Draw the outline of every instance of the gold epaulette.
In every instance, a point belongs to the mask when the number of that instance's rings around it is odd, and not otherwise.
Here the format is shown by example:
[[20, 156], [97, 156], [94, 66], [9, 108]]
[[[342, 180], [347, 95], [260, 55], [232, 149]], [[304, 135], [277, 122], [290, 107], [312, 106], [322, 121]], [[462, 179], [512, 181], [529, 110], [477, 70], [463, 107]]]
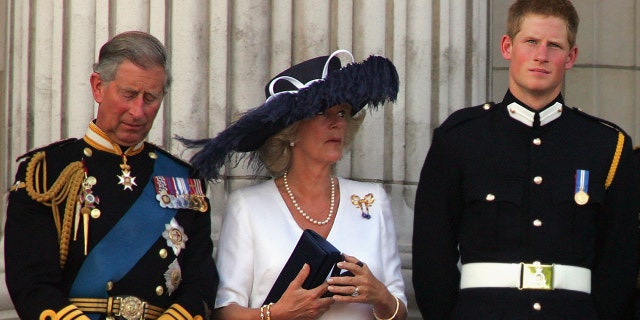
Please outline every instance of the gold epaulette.
[[606, 190], [612, 183], [616, 173], [621, 154], [623, 149], [625, 138], [624, 134], [622, 132], [618, 132], [618, 136], [616, 150], [615, 150], [611, 165], [606, 179], [605, 186]]
[[[81, 161], [76, 161], [69, 164], [60, 174], [50, 188], [47, 187], [47, 178], [46, 155], [44, 150], [33, 154], [27, 166], [25, 180], [25, 185], [28, 195], [35, 201], [51, 207], [55, 225], [58, 235], [60, 251], [60, 260], [61, 266], [63, 268], [68, 254], [72, 223], [77, 198], [84, 176], [84, 168]], [[65, 201], [65, 213], [61, 225], [59, 210], [59, 205]]]

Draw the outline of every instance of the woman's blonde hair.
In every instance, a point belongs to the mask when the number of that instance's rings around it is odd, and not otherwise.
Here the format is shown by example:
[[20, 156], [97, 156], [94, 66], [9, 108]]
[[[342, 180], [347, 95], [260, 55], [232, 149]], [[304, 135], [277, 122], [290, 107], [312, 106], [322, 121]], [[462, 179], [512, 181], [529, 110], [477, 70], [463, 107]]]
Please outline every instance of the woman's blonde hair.
[[[301, 120], [294, 123], [268, 138], [265, 142], [258, 150], [258, 157], [271, 176], [276, 177], [280, 176], [284, 171], [290, 168], [291, 164], [291, 152], [292, 148], [291, 143], [298, 141], [296, 136], [298, 131]], [[365, 108], [360, 112], [352, 117], [346, 117], [347, 123], [347, 129], [343, 146], [343, 151], [349, 148], [366, 115]]]

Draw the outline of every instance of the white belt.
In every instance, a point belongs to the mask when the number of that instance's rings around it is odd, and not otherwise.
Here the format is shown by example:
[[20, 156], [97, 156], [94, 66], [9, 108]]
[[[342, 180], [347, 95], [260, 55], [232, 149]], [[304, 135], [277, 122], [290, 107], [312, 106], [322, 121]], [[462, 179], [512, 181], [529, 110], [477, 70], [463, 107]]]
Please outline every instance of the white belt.
[[499, 287], [526, 289], [538, 289], [545, 290], [562, 289], [578, 291], [587, 293], [591, 293], [591, 270], [581, 267], [555, 264], [551, 265], [543, 265], [537, 262], [531, 264], [521, 263], [470, 263], [462, 265], [461, 273], [460, 288]]

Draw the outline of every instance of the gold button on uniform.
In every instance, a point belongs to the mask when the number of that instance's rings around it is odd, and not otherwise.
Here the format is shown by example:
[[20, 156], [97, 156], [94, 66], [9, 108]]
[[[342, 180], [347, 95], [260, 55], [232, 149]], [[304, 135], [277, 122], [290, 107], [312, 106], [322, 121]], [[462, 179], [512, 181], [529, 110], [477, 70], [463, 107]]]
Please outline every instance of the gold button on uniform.
[[165, 249], [161, 249], [159, 252], [159, 256], [163, 259], [165, 259], [167, 256], [167, 250]]
[[157, 286], [155, 292], [156, 290], [156, 294], [159, 296], [162, 296], [164, 292], [164, 288], [161, 286]]
[[92, 150], [90, 148], [86, 147], [87, 148], [84, 148], [83, 152], [85, 156], [90, 157], [92, 156]]
[[113, 283], [114, 282], [111, 281], [107, 282], [106, 287], [106, 291], [111, 291], [113, 288]]
[[495, 200], [495, 195], [491, 194], [487, 194], [485, 199], [488, 201], [490, 201], [490, 202]]
[[534, 182], [534, 183], [539, 185], [541, 184], [543, 180], [542, 177], [538, 176], [536, 176], [536, 178], [535, 176], [533, 180]]
[[491, 104], [487, 103], [486, 102], [483, 106], [484, 111], [485, 110], [489, 110], [491, 108]]
[[540, 309], [542, 308], [540, 303], [536, 302], [537, 303], [534, 303], [532, 307], [533, 307], [534, 310], [538, 311], [542, 310]]
[[536, 227], [538, 227], [542, 226], [542, 221], [538, 219], [537, 219], [533, 221], [533, 225]]
[[148, 154], [151, 159], [157, 159], [157, 154], [154, 152], [149, 152], [149, 154]]
[[541, 140], [540, 138], [536, 138], [534, 139], [533, 140], [533, 144], [537, 146], [541, 145]]

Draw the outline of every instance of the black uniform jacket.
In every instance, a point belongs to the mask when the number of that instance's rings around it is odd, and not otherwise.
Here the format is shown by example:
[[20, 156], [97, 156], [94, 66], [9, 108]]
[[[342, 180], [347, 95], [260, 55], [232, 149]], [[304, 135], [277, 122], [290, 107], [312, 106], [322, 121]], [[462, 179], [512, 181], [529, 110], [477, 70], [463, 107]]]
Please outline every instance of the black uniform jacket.
[[[419, 308], [425, 319], [620, 319], [629, 306], [636, 279], [638, 211], [638, 189], [630, 139], [626, 134], [614, 177], [609, 188], [604, 188], [616, 151], [620, 129], [573, 108], [565, 106], [561, 95], [554, 101], [563, 104], [560, 117], [542, 125], [537, 121], [531, 127], [511, 117], [507, 107], [512, 101], [524, 106], [508, 92], [501, 103], [461, 109], [453, 114], [434, 132], [433, 140], [422, 170], [416, 196], [413, 241], [413, 283]], [[478, 262], [562, 264], [587, 268], [592, 272], [591, 294], [568, 290], [523, 290], [504, 288], [469, 288], [460, 290], [459, 258], [462, 264]], [[589, 201], [579, 206], [574, 199], [577, 170], [589, 170], [588, 191]]]
[[[10, 192], [5, 233], [5, 248], [6, 280], [11, 298], [21, 319], [37, 319], [44, 310], [52, 310], [56, 312], [70, 305], [69, 292], [78, 271], [85, 259], [83, 229], [81, 221], [76, 241], [70, 239], [68, 257], [62, 269], [60, 264], [59, 243], [51, 207], [35, 201], [28, 195], [24, 184], [27, 165], [35, 151], [26, 155], [16, 174], [16, 189]], [[206, 309], [213, 307], [218, 283], [218, 275], [212, 256], [213, 244], [211, 238], [210, 211], [202, 212], [181, 208], [174, 217], [188, 239], [177, 257], [160, 231], [153, 245], [121, 280], [103, 284], [109, 296], [135, 296], [151, 305], [166, 309], [176, 304], [185, 310], [193, 317], [206, 315]], [[144, 148], [139, 154], [126, 158], [136, 185], [130, 191], [119, 184], [118, 176], [123, 174], [119, 165], [123, 162], [121, 156], [95, 149], [83, 140], [70, 139], [50, 145], [38, 151], [45, 151], [47, 184], [50, 187], [69, 163], [83, 159], [88, 176], [95, 176], [97, 183], [92, 187], [93, 195], [99, 198], [100, 217], [90, 219], [88, 243], [89, 252], [104, 237], [142, 193], [143, 188], [152, 177], [155, 155], [164, 153], [180, 166], [189, 166], [155, 146], [145, 143]], [[181, 281], [177, 288], [168, 283], [165, 274], [176, 257], [181, 271]], [[59, 205], [60, 219], [64, 216], [66, 201]], [[137, 243], [130, 243], [121, 249], [123, 255], [127, 255], [127, 247], [134, 247]], [[145, 225], [140, 225], [139, 230], [145, 229]], [[156, 199], [153, 204], [160, 205]]]

